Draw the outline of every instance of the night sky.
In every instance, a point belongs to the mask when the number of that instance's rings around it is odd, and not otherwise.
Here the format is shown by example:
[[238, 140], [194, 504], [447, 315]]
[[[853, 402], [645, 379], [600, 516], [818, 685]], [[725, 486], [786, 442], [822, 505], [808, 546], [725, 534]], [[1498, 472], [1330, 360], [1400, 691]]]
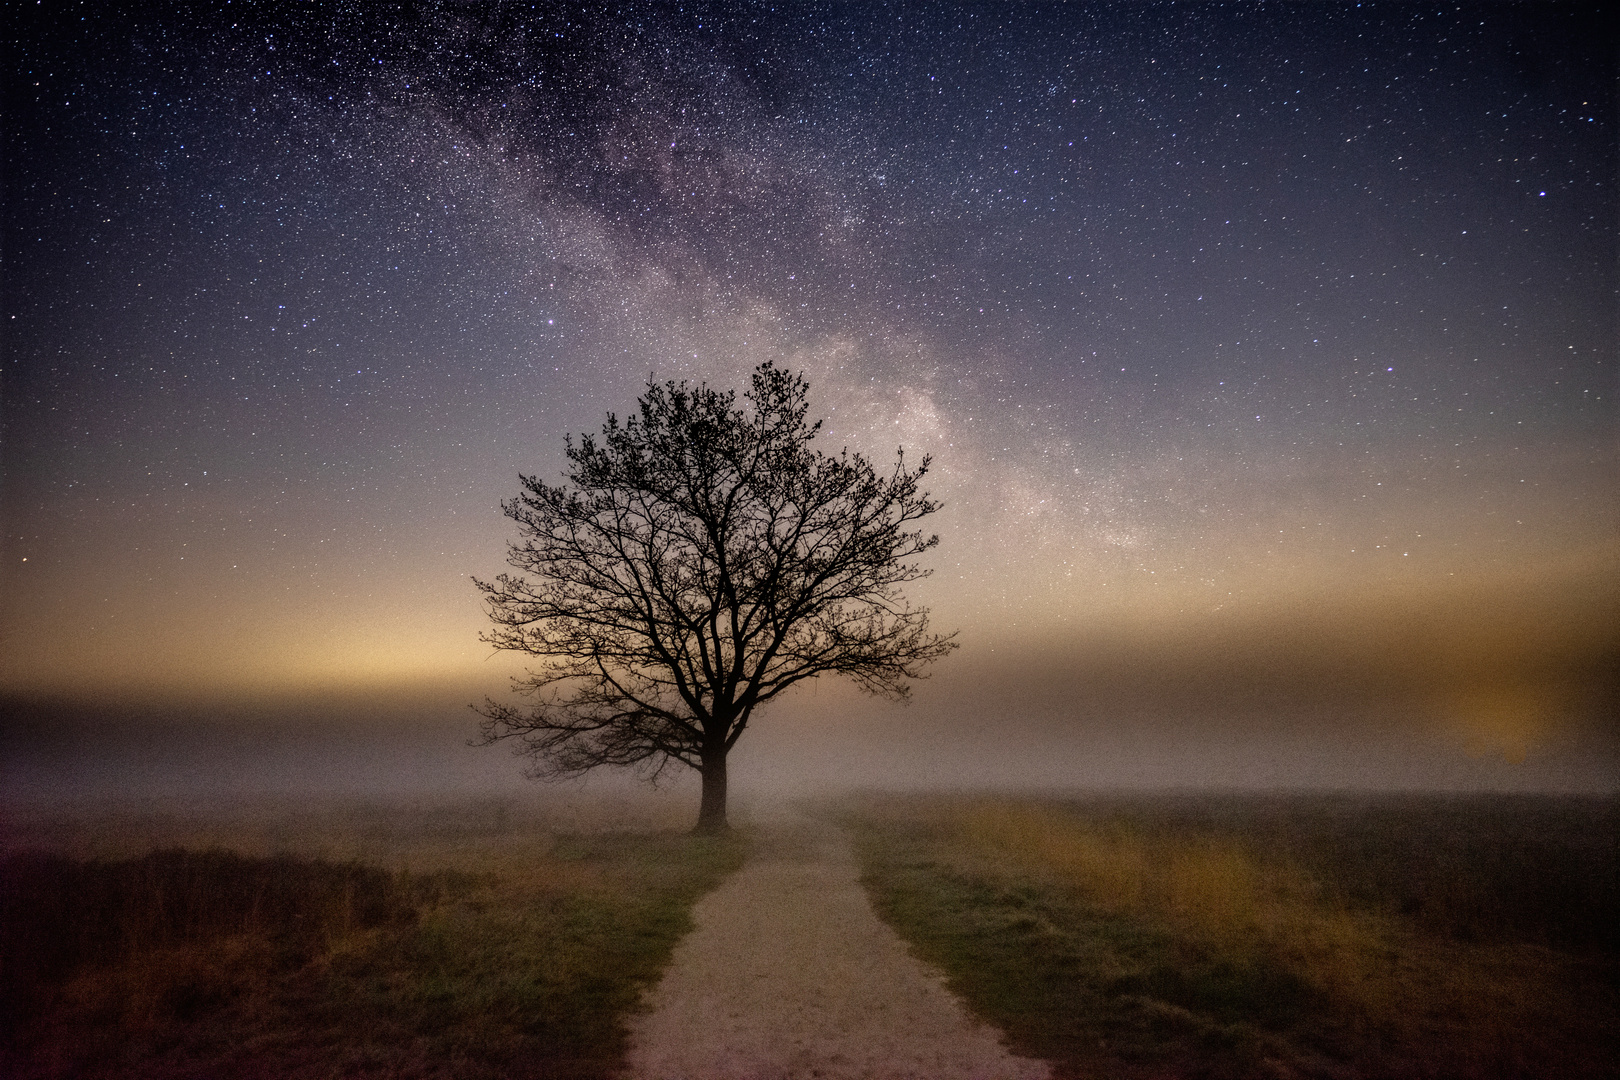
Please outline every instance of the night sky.
[[80, 709], [61, 731], [136, 730], [178, 710], [245, 731], [297, 713], [312, 740], [367, 722], [445, 733], [458, 768], [517, 773], [499, 750], [466, 750], [471, 701], [500, 692], [517, 665], [477, 641], [487, 620], [470, 579], [500, 572], [520, 472], [558, 479], [565, 437], [630, 409], [649, 376], [737, 386], [765, 358], [808, 374], [825, 450], [933, 456], [941, 544], [913, 597], [963, 643], [904, 710], [820, 685], [758, 719], [733, 775], [924, 783], [1619, 787], [1620, 527], [1616, 413], [1616, 38], [1611, 14], [1592, 4], [293, 4], [233, 3], [163, 12], [154, 5], [13, 4], [6, 17], [1, 677], [16, 717], [32, 708]]

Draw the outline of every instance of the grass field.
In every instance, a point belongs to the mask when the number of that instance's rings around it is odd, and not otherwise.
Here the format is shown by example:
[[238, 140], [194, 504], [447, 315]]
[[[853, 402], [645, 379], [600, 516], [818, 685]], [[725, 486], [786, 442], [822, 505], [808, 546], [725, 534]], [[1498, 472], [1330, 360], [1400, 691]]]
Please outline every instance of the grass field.
[[1616, 998], [1617, 809], [1613, 800], [1191, 796], [1077, 800], [873, 798], [845, 808], [875, 906], [924, 958], [940, 966], [974, 1010], [1006, 1031], [1015, 1050], [1056, 1061], [1063, 1077], [1614, 1077], [1620, 1053], [1620, 1010]]
[[[919, 797], [848, 800], [833, 807], [852, 831], [875, 907], [1019, 1052], [1055, 1061], [1059, 1077], [1614, 1077], [1619, 1053], [1620, 806], [1613, 799], [1142, 796], [1087, 800]], [[687, 837], [689, 806], [654, 802], [470, 800], [429, 803], [161, 804], [7, 810], [0, 857], [0, 1074], [8, 1077], [604, 1077], [621, 1067], [627, 1016], [689, 926], [690, 905], [742, 863], [747, 842]]]
[[75, 815], [12, 813], [0, 877], [0, 977], [6, 1013], [0, 1074], [9, 1077], [602, 1077], [622, 1065], [626, 1017], [688, 927], [690, 905], [742, 862], [745, 841], [692, 838], [656, 814], [603, 804], [581, 811], [491, 801], [414, 806], [358, 804], [235, 808], [230, 814], [182, 807], [104, 808]]

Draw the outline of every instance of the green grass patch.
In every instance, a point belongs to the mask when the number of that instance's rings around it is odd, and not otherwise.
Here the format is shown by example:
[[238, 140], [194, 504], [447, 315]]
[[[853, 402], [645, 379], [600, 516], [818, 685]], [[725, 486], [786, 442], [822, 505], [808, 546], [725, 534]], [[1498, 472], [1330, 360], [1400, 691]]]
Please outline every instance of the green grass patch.
[[[1356, 872], [1372, 860], [1401, 886], [1433, 874], [1421, 867], [1400, 870], [1404, 842], [1392, 838], [1374, 860], [1375, 835], [1342, 846], [1346, 856], [1335, 865], [1329, 844], [1306, 845], [1317, 860], [1309, 867], [1294, 856], [1311, 830], [1258, 827], [1238, 804], [1192, 815], [1164, 800], [1083, 804], [1009, 800], [867, 800], [846, 813], [877, 911], [928, 961], [944, 969], [954, 989], [1022, 1053], [1051, 1060], [1065, 1077], [1445, 1076], [1450, 1077], [1610, 1076], [1619, 1046], [1614, 957], [1568, 913], [1530, 922], [1519, 942], [1500, 918], [1488, 943], [1436, 926], [1433, 913], [1406, 912]], [[1499, 860], [1458, 870], [1477, 897], [1509, 885], [1512, 875]], [[1406, 834], [1435, 835], [1421, 804], [1404, 805]], [[1581, 947], [1547, 948], [1548, 925]], [[1597, 880], [1602, 868], [1571, 864], [1568, 876]], [[1372, 814], [1368, 829], [1389, 828], [1389, 815]], [[1340, 835], [1355, 830], [1336, 817]]]
[[4, 903], [0, 964], [10, 1018], [0, 1053], [0, 1073], [10, 1077], [604, 1077], [622, 1068], [627, 1018], [689, 927], [690, 905], [741, 864], [746, 842], [663, 832], [576, 834], [457, 858], [455, 840], [438, 842], [433, 870], [413, 872], [307, 858], [170, 850], [122, 860], [80, 860], [34, 854], [10, 856], [0, 867]]

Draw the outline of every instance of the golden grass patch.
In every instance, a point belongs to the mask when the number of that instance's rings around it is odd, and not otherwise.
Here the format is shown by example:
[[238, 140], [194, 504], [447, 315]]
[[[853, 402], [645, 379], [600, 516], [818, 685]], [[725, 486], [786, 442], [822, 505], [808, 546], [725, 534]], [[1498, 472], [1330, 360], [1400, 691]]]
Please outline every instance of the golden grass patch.
[[[1587, 838], [1610, 811], [1606, 804], [1454, 804], [1442, 798], [1354, 802], [1310, 797], [1142, 797], [1070, 802], [1011, 798], [877, 798], [850, 804], [871, 889], [884, 915], [948, 971], [960, 992], [1029, 1051], [1069, 1062], [1061, 1075], [1178, 1075], [1183, 1067], [1219, 1075], [1329, 1075], [1348, 1067], [1357, 1075], [1604, 1076], [1620, 1046], [1620, 1015], [1601, 917], [1561, 909], [1559, 896], [1602, 895], [1603, 869], [1615, 860]], [[1573, 851], [1562, 882], [1544, 877], [1545, 849]], [[1522, 921], [1491, 918], [1491, 905], [1516, 903]], [[1528, 822], [1546, 822], [1542, 844], [1522, 834]], [[1568, 951], [1540, 944], [1552, 934], [1571, 940]]]

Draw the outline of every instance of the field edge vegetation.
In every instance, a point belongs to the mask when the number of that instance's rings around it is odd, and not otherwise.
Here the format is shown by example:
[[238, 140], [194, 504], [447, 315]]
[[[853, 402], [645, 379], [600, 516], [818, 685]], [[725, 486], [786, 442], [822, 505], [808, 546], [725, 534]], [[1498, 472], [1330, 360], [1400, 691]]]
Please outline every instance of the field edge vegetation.
[[16, 1078], [261, 1076], [266, 1077], [607, 1077], [622, 1068], [628, 1017], [690, 927], [691, 905], [741, 865], [748, 846], [746, 833], [713, 839], [666, 832], [561, 834], [484, 861], [441, 852], [451, 867], [418, 873], [294, 856], [251, 856], [223, 850], [164, 850], [124, 859], [75, 859], [36, 852], [13, 852], [0, 863], [0, 980], [8, 985], [0, 1073]]
[[[1097, 800], [1086, 802], [1004, 798], [872, 797], [844, 803], [838, 814], [852, 834], [873, 906], [983, 1019], [1001, 1028], [1013, 1050], [1052, 1061], [1058, 1077], [1465, 1077], [1611, 1076], [1617, 1049], [1616, 957], [1607, 929], [1615, 861], [1612, 845], [1596, 849], [1594, 865], [1568, 867], [1568, 876], [1586, 875], [1594, 910], [1534, 912], [1518, 898], [1522, 933], [1497, 923], [1484, 935], [1474, 907], [1490, 908], [1494, 892], [1533, 891], [1534, 857], [1489, 859], [1457, 837], [1448, 806], [1423, 801], [1348, 807], [1322, 799]], [[1472, 905], [1447, 897], [1450, 924], [1397, 887], [1398, 881], [1431, 872], [1434, 859], [1445, 870], [1435, 880], [1468, 881], [1476, 891]], [[1559, 825], [1578, 846], [1594, 823], [1577, 815]], [[1406, 823], [1405, 839], [1382, 835], [1393, 820]], [[1486, 821], [1507, 841], [1517, 825]], [[1613, 804], [1593, 803], [1591, 814], [1613, 817]]]

